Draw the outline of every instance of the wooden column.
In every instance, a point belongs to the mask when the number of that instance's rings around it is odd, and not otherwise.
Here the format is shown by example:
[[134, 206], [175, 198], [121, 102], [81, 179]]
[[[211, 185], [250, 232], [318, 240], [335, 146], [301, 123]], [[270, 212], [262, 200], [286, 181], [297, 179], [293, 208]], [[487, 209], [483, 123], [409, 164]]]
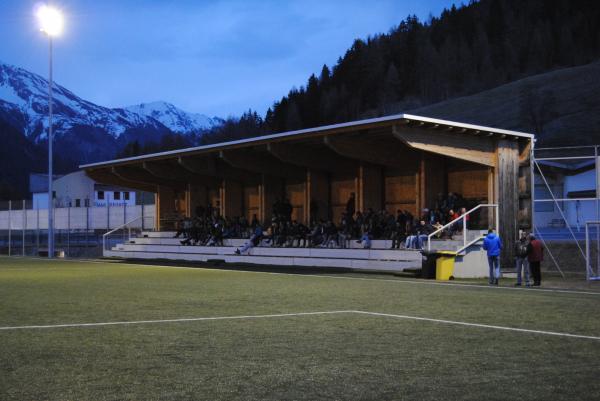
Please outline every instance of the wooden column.
[[497, 195], [499, 207], [500, 225], [499, 233], [504, 245], [501, 260], [501, 264], [505, 269], [513, 265], [514, 255], [514, 245], [518, 235], [518, 220], [519, 202], [518, 187], [519, 165], [519, 157], [518, 142], [507, 140], [498, 140], [496, 177]]

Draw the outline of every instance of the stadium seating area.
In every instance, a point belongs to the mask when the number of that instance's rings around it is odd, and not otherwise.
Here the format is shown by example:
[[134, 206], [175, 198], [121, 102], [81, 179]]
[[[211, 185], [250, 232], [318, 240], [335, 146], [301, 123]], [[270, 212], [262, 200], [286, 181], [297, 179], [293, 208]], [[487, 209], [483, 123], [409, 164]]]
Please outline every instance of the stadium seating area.
[[[236, 255], [234, 250], [245, 243], [248, 239], [228, 239], [224, 240], [223, 246], [184, 246], [180, 244], [180, 239], [174, 238], [175, 232], [165, 232], [144, 232], [138, 237], [117, 245], [104, 252], [104, 256], [137, 259], [161, 259], [197, 261], [222, 260], [229, 263], [244, 263], [287, 266], [326, 267], [348, 268], [366, 270], [399, 271], [421, 267], [422, 256], [420, 251], [411, 249], [395, 250], [390, 250], [391, 240], [372, 240], [372, 249], [362, 249], [362, 246], [354, 241], [350, 243], [351, 249], [321, 248], [306, 248], [256, 247], [250, 249], [247, 255]], [[460, 245], [461, 241], [447, 240], [435, 240], [432, 244], [432, 249], [447, 249]]]

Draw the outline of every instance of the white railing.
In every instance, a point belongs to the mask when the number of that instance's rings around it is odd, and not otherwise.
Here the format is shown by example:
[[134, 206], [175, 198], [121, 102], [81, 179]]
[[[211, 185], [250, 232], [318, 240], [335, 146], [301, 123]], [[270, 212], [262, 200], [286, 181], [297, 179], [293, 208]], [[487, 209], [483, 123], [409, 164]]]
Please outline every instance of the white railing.
[[483, 208], [495, 209], [495, 228], [497, 232], [499, 228], [499, 210], [497, 204], [480, 204], [435, 231], [427, 236], [427, 247], [428, 251], [431, 251], [431, 246], [432, 238], [446, 230], [460, 221], [462, 221], [462, 233], [463, 245], [455, 252], [459, 253], [462, 252], [470, 246], [482, 239], [481, 235], [469, 242], [467, 238], [467, 216], [469, 216], [476, 211]]
[[[140, 226], [136, 223], [140, 220], [144, 218], [143, 216], [139, 216], [105, 233], [102, 237], [103, 251], [110, 250], [107, 247], [107, 242], [110, 245], [109, 241], [107, 241], [108, 237], [118, 231], [123, 231], [123, 234], [125, 233], [125, 230], [127, 230], [127, 241], [130, 241], [132, 237], [132, 229], [137, 230], [141, 232]], [[122, 237], [124, 241], [124, 235]]]

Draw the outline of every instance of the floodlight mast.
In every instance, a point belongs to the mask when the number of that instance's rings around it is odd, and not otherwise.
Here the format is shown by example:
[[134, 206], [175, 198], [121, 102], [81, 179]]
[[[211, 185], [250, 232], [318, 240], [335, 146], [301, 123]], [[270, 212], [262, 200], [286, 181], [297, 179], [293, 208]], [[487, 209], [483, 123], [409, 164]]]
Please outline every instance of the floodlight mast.
[[37, 14], [40, 25], [40, 30], [48, 36], [49, 46], [49, 70], [48, 93], [48, 184], [48, 258], [53, 258], [55, 254], [54, 233], [54, 208], [53, 185], [53, 37], [61, 34], [63, 26], [63, 16], [59, 10], [47, 5], [39, 7]]

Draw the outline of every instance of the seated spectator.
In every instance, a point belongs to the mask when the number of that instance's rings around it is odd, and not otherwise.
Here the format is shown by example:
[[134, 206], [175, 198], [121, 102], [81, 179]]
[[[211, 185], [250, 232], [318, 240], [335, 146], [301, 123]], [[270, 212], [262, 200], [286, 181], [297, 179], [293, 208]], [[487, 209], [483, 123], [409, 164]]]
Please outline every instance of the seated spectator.
[[178, 228], [174, 237], [174, 238], [178, 238], [183, 235], [184, 239], [189, 237], [189, 230], [191, 227], [191, 219], [187, 217], [185, 217], [177, 222], [177, 228]]
[[253, 247], [258, 246], [263, 236], [263, 232], [261, 226], [257, 225], [253, 233], [247, 242], [240, 248], [236, 249], [235, 254], [240, 255], [246, 253], [246, 252]]
[[372, 244], [371, 239], [370, 233], [369, 232], [365, 232], [357, 243], [360, 243], [364, 249], [370, 249]]

